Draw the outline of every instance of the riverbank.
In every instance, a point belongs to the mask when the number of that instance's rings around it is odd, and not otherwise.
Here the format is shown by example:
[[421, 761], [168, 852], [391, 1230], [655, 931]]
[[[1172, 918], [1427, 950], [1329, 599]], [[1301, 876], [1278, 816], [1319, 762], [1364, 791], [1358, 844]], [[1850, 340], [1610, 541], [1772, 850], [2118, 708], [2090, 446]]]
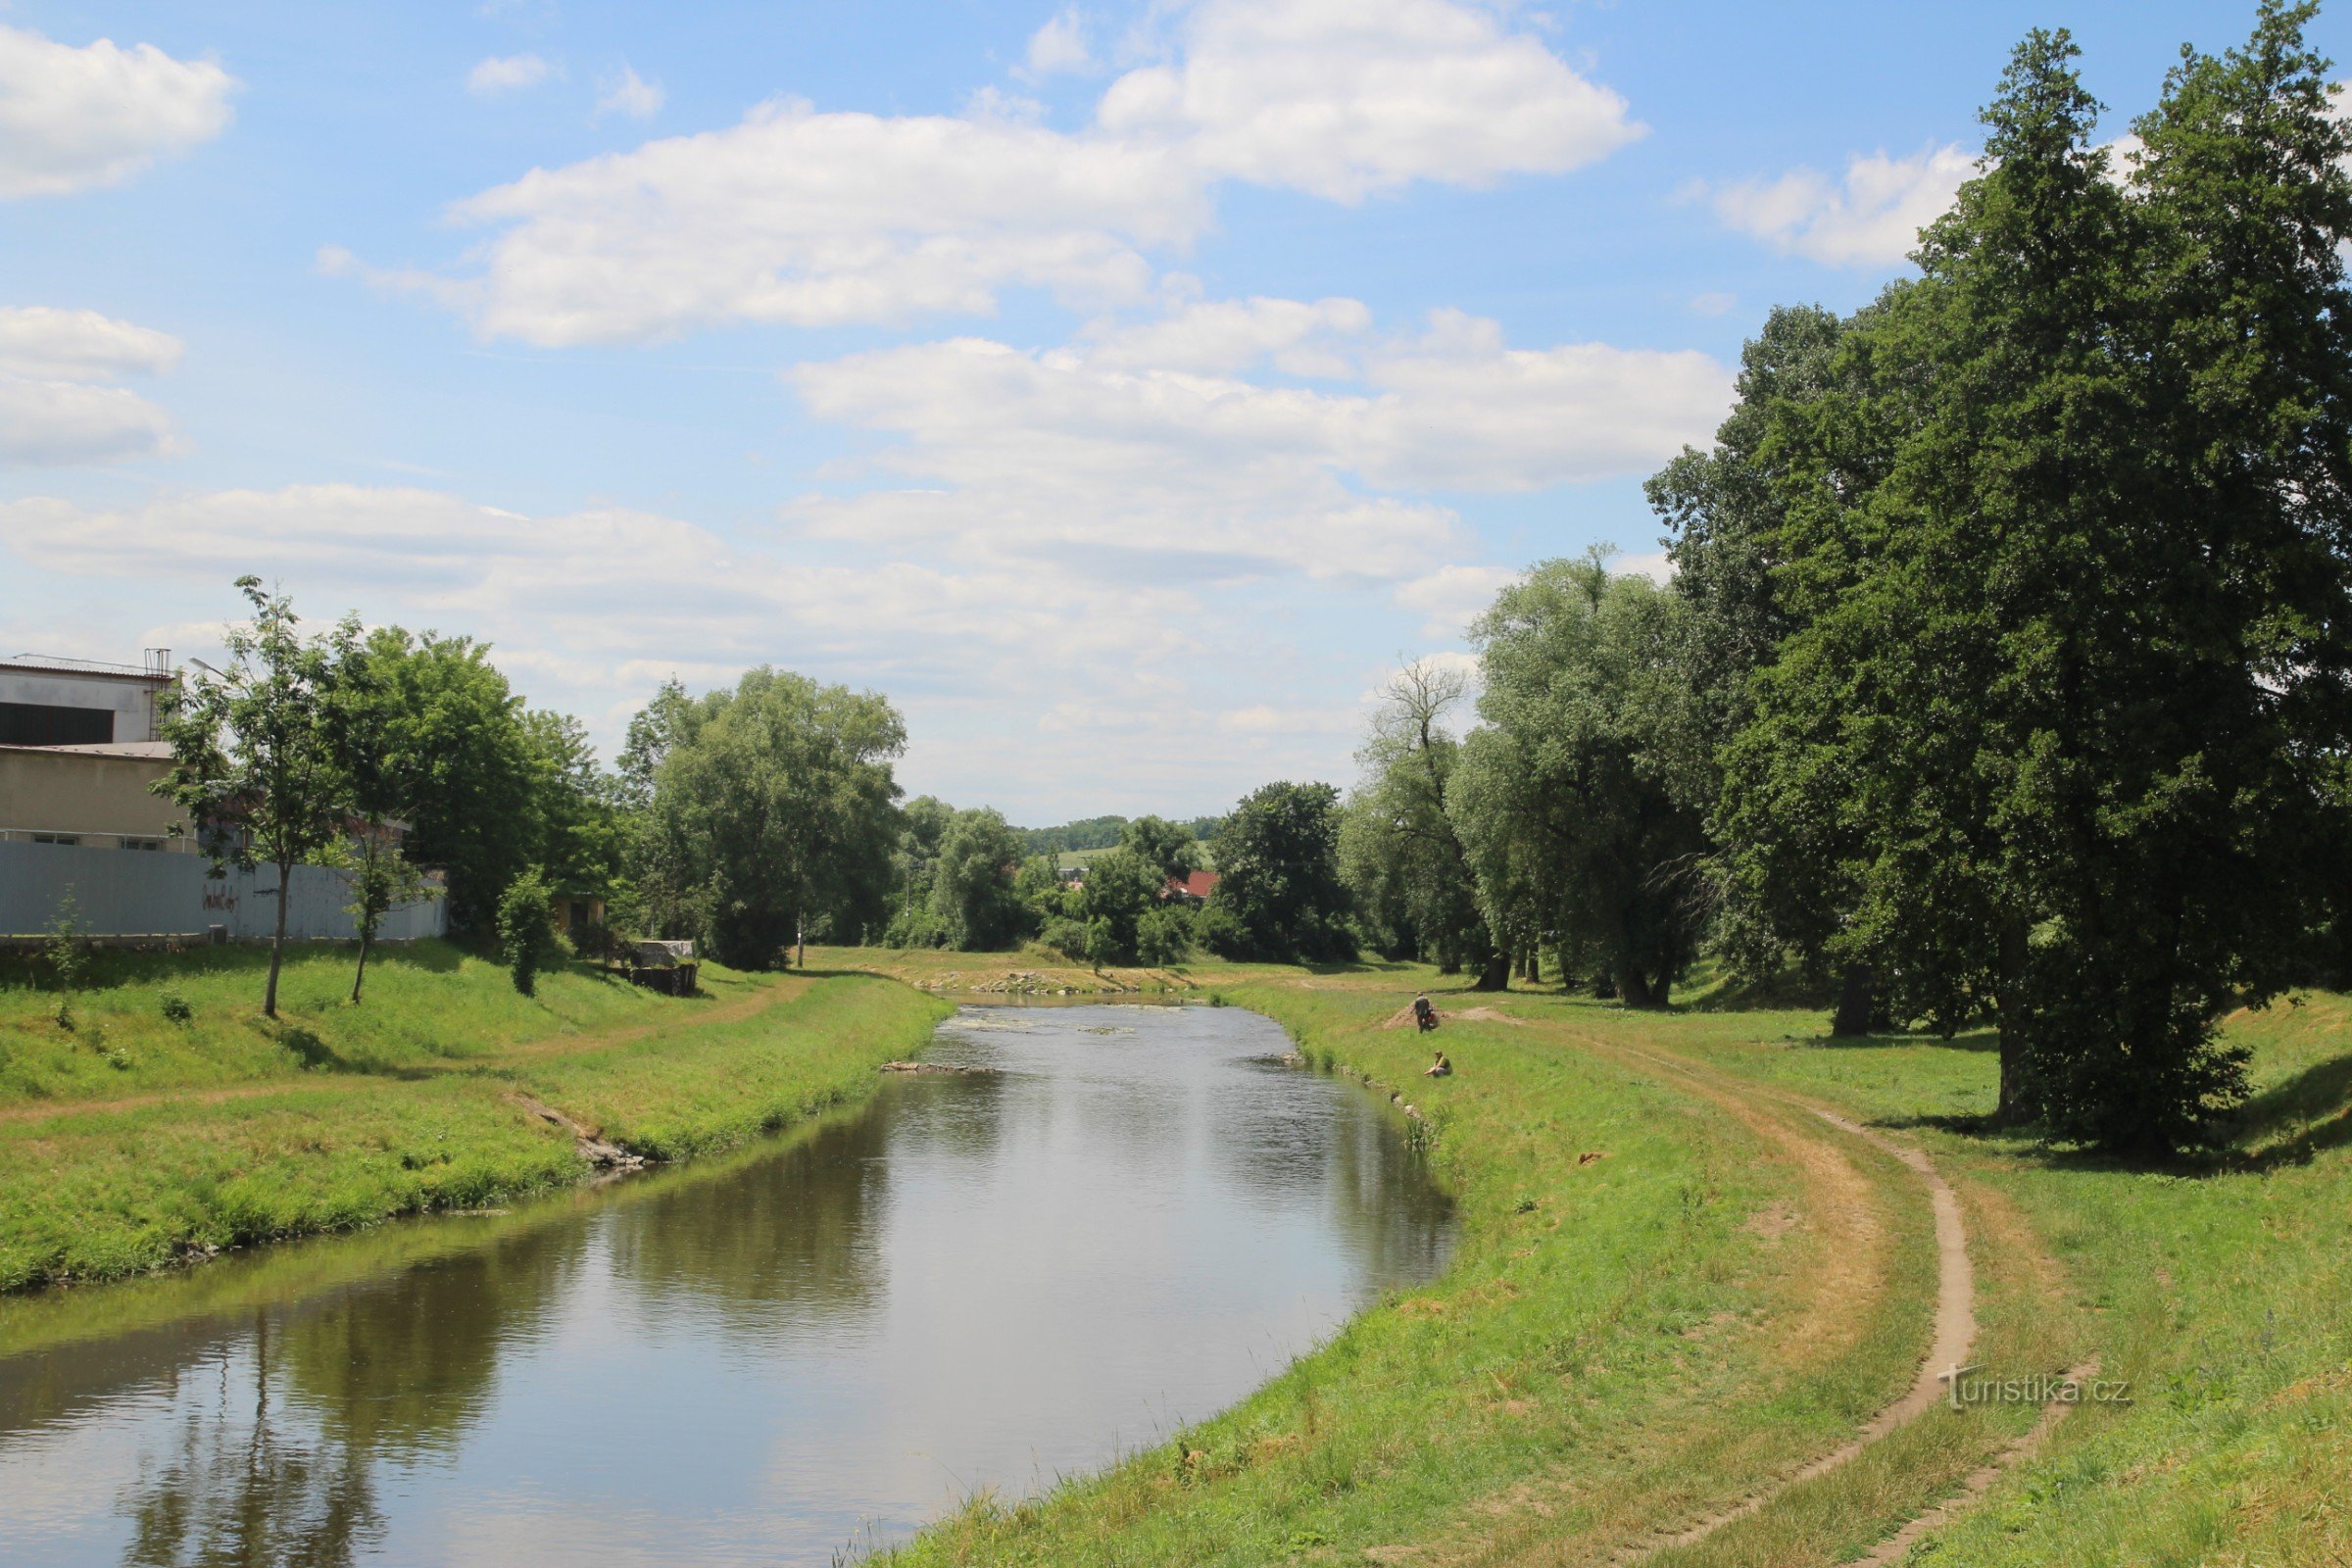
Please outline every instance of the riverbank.
[[[1113, 1469], [1022, 1503], [984, 1497], [884, 1559], [896, 1565], [1074, 1563], [1785, 1564], [1896, 1560], [1920, 1539], [1970, 1565], [2082, 1562], [2335, 1563], [2352, 1544], [2352, 1008], [2337, 997], [2231, 1020], [2262, 1084], [2232, 1162], [2213, 1170], [2134, 1170], [2067, 1155], [1981, 1128], [1995, 1082], [1986, 1041], [1826, 1043], [1814, 1014], [1690, 1011], [1653, 1016], [1550, 994], [1438, 999], [1490, 1012], [1444, 1028], [1455, 1077], [1423, 1079], [1429, 1042], [1392, 1025], [1400, 998], [1449, 982], [1402, 965], [1325, 973], [1201, 965], [1193, 980], [1283, 1022], [1308, 1059], [1410, 1104], [1462, 1218], [1454, 1266], [1438, 1285], [1379, 1303], [1244, 1403]], [[1990, 1395], [1953, 1408], [1926, 1357], [1957, 1331]], [[2098, 1379], [2097, 1403], [2047, 1397], [2068, 1374]], [[1935, 1245], [1939, 1185], [1961, 1268]], [[1937, 1320], [1957, 1284], [1965, 1321]]]
[[444, 943], [423, 943], [378, 955], [362, 1004], [349, 1004], [350, 956], [340, 948], [300, 948], [287, 961], [279, 1021], [259, 1015], [261, 954], [235, 948], [181, 955], [99, 955], [69, 1030], [24, 961], [0, 976], [0, 1290], [122, 1278], [255, 1242], [352, 1228], [406, 1214], [479, 1207], [596, 1177], [601, 1144], [623, 1154], [669, 1161], [731, 1147], [869, 1091], [880, 1063], [917, 1051], [948, 1004], [878, 977], [844, 973], [740, 974], [706, 964], [703, 997], [663, 998], [575, 964], [542, 974], [535, 998], [517, 996], [502, 967]]

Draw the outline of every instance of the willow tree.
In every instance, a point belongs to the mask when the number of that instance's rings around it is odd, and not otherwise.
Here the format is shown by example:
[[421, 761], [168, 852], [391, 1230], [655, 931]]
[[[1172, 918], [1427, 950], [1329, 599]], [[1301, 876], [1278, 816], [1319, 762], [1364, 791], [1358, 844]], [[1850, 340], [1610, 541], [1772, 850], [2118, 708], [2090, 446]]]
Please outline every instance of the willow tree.
[[747, 672], [733, 690], [718, 690], [665, 713], [662, 753], [652, 768], [652, 799], [641, 862], [670, 884], [655, 890], [654, 903], [692, 914], [718, 959], [754, 969], [774, 966], [813, 927], [839, 935], [879, 923], [886, 910], [899, 825], [893, 763], [906, 745], [903, 720], [883, 698], [761, 666]]
[[1629, 1006], [1662, 1005], [1694, 954], [1706, 911], [1695, 886], [1709, 843], [1704, 824], [1714, 786], [1692, 673], [1692, 615], [1687, 603], [1638, 575], [1612, 576], [1599, 551], [1581, 559], [1544, 562], [1502, 594], [1471, 629], [1482, 659], [1481, 727], [1467, 738], [1447, 808], [1478, 879], [1480, 903], [1490, 929], [1515, 947], [1550, 936], [1565, 954], [1600, 966]]

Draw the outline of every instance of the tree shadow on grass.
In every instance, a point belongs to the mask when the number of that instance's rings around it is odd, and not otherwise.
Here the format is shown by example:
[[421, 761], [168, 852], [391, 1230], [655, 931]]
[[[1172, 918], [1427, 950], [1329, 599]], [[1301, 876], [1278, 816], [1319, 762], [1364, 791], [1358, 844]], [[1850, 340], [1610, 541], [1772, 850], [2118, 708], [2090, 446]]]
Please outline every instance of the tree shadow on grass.
[[2309, 1163], [2322, 1153], [2352, 1145], [2352, 1053], [2315, 1064], [2249, 1099], [2237, 1114], [2235, 1147], [2224, 1162], [2230, 1169], [2259, 1171]]

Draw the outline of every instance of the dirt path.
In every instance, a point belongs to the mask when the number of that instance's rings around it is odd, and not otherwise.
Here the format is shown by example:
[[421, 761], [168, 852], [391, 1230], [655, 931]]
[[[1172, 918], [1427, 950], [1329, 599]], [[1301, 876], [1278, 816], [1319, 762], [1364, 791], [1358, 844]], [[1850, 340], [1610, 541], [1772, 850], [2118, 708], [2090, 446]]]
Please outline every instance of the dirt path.
[[[1573, 1034], [1574, 1042], [1601, 1054], [1640, 1060], [1678, 1074], [1703, 1097], [1720, 1103], [1725, 1093], [1750, 1100], [1761, 1098], [1809, 1113], [1845, 1134], [1873, 1145], [1909, 1167], [1927, 1188], [1933, 1215], [1937, 1261], [1937, 1282], [1931, 1344], [1906, 1394], [1883, 1408], [1846, 1443], [1789, 1472], [1737, 1503], [1714, 1511], [1675, 1533], [1662, 1534], [1619, 1551], [1611, 1561], [1627, 1565], [1665, 1548], [1691, 1545], [1763, 1509], [1793, 1486], [1839, 1469], [1936, 1406], [1950, 1369], [1965, 1366], [1976, 1339], [1975, 1279], [1961, 1204], [1955, 1192], [1926, 1153], [1799, 1097], [1717, 1072], [1678, 1056]], [[1966, 1477], [1953, 1494], [1906, 1523], [1857, 1563], [1878, 1568], [1898, 1562], [1921, 1538], [1948, 1523], [1986, 1494], [2002, 1474], [2039, 1449], [2072, 1407], [2053, 1398], [2030, 1432], [2010, 1442]], [[2096, 1374], [2096, 1358], [2066, 1375], [2077, 1384]]]
[[113, 1114], [162, 1104], [209, 1105], [315, 1089], [323, 1081], [369, 1079], [384, 1083], [413, 1082], [433, 1078], [468, 1076], [540, 1059], [620, 1048], [670, 1030], [682, 1023], [689, 1027], [737, 1022], [803, 995], [813, 982], [798, 975], [783, 978], [682, 1019], [646, 1020], [532, 1040], [492, 1053], [457, 1059], [438, 1059], [384, 1073], [357, 1071], [179, 1090], [165, 1090], [109, 1099], [36, 1102], [0, 1108], [0, 1126], [39, 1123], [85, 1115]]

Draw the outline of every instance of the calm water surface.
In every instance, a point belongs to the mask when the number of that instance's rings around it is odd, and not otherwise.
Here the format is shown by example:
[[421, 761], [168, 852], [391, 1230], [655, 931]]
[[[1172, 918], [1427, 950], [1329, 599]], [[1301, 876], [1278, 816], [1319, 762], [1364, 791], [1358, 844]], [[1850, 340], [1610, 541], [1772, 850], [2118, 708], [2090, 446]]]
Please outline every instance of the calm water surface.
[[331, 1563], [829, 1563], [840, 1547], [895, 1540], [984, 1486], [1014, 1495], [1102, 1463], [1235, 1401], [1384, 1289], [1427, 1279], [1443, 1265], [1449, 1217], [1385, 1108], [1351, 1086], [1280, 1066], [1281, 1031], [1241, 1008], [1084, 1006], [966, 1008], [941, 1029], [931, 1059], [996, 1067], [995, 1075], [895, 1077], [860, 1110], [719, 1167], [681, 1170], [484, 1219], [450, 1219], [260, 1253], [177, 1278], [14, 1304], [0, 1332], [48, 1347], [0, 1357], [0, 1564]]

